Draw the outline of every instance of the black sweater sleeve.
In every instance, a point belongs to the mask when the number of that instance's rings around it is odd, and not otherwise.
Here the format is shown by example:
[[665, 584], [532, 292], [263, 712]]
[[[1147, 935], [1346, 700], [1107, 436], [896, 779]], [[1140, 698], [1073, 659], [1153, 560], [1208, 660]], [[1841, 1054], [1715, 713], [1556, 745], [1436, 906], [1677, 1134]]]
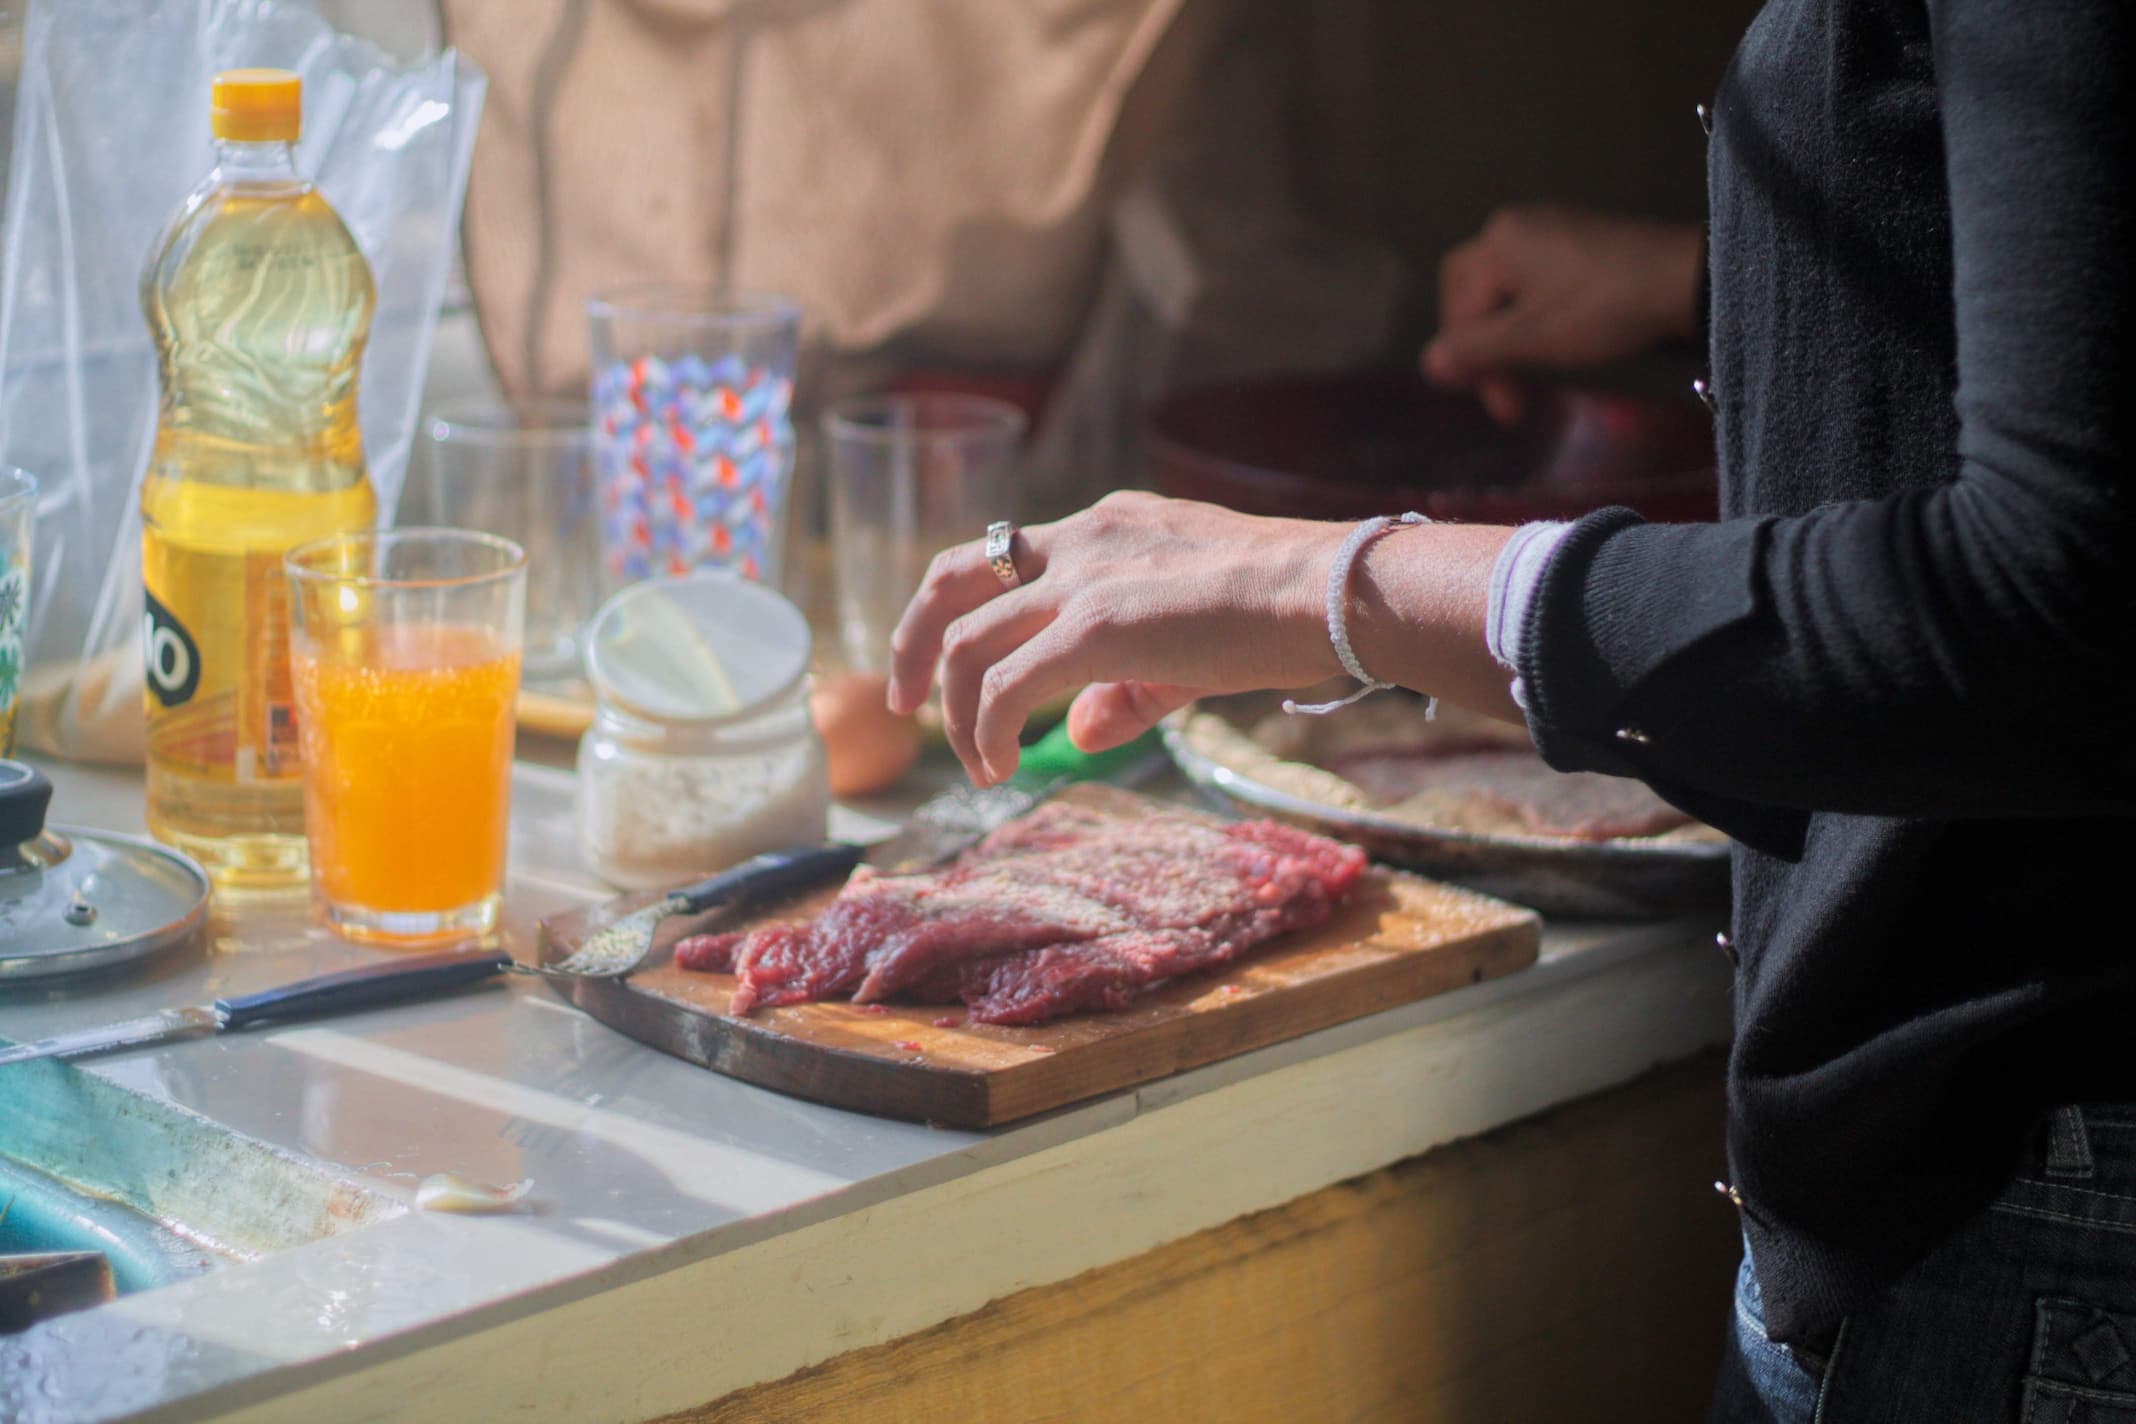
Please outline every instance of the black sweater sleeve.
[[1635, 775], [1755, 845], [1779, 808], [1935, 818], [2121, 812], [2136, 804], [2136, 739], [2129, 724], [2136, 576], [2130, 509], [2135, 411], [2136, 150], [2128, 119], [2136, 6], [2075, 0], [1932, 0], [1931, 19], [1938, 105], [1948, 173], [1958, 361], [1955, 477], [1941, 487], [1821, 507], [1800, 516], [1661, 527], [1612, 510], [1584, 519], [1551, 560], [1521, 645], [1532, 732], [1552, 765]]

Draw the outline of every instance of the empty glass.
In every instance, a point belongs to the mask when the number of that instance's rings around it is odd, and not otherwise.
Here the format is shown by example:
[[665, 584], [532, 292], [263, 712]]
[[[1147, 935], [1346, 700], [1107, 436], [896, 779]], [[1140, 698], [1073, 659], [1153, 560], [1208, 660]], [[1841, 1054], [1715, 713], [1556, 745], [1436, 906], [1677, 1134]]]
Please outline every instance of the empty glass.
[[854, 670], [887, 671], [889, 637], [935, 552], [981, 536], [991, 521], [1020, 518], [1023, 501], [1016, 456], [1026, 419], [1016, 407], [989, 398], [948, 394], [866, 396], [837, 404], [822, 417], [828, 457], [834, 573], [842, 650]]
[[653, 282], [601, 292], [589, 302], [594, 441], [607, 569], [613, 583], [712, 566], [775, 585], [779, 578], [795, 441], [789, 413], [799, 340], [799, 306], [785, 297]]
[[425, 457], [416, 463], [398, 509], [401, 524], [478, 530], [510, 540], [525, 549], [528, 568], [525, 620], [524, 678], [528, 683], [558, 683], [579, 676], [581, 634], [603, 598], [602, 552], [591, 465], [588, 406], [578, 401], [542, 400], [514, 403], [484, 400], [443, 405], [424, 423]]

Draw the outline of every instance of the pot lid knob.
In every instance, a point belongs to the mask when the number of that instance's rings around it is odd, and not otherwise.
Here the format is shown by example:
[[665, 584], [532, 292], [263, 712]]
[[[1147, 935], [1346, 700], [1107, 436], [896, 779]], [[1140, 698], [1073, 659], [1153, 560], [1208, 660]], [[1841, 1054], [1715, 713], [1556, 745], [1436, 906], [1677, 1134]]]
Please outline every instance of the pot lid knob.
[[16, 846], [33, 840], [42, 832], [53, 791], [52, 784], [42, 772], [26, 764], [11, 760], [0, 760], [0, 846]]

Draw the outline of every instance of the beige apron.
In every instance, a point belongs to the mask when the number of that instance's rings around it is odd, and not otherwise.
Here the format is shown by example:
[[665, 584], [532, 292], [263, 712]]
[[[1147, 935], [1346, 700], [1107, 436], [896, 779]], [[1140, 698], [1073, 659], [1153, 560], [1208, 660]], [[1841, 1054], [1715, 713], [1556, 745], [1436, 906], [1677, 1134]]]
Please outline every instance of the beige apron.
[[1178, 23], [1190, 0], [520, 0], [445, 0], [446, 37], [487, 72], [491, 85], [464, 218], [469, 277], [491, 357], [508, 393], [581, 391], [587, 370], [584, 301], [594, 290], [627, 280], [719, 281], [795, 296], [807, 315], [806, 345], [818, 354], [918, 350], [931, 362], [1009, 367], [1052, 365], [1071, 347], [1095, 289], [1104, 249], [1108, 191], [1191, 70], [1196, 25]]

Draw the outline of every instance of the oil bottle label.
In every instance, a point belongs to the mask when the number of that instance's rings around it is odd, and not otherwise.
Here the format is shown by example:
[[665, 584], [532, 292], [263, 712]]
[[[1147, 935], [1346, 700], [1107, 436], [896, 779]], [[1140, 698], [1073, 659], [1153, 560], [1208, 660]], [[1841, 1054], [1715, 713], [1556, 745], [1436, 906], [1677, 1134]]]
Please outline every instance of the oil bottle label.
[[148, 754], [155, 764], [197, 775], [246, 782], [294, 777], [298, 770], [298, 738], [287, 652], [288, 596], [279, 553], [192, 550], [150, 534], [144, 545], [146, 697]]
[[190, 700], [199, 686], [200, 662], [198, 649], [192, 637], [179, 620], [151, 593], [146, 593], [144, 640], [147, 686], [162, 707], [168, 708], [180, 705]]

